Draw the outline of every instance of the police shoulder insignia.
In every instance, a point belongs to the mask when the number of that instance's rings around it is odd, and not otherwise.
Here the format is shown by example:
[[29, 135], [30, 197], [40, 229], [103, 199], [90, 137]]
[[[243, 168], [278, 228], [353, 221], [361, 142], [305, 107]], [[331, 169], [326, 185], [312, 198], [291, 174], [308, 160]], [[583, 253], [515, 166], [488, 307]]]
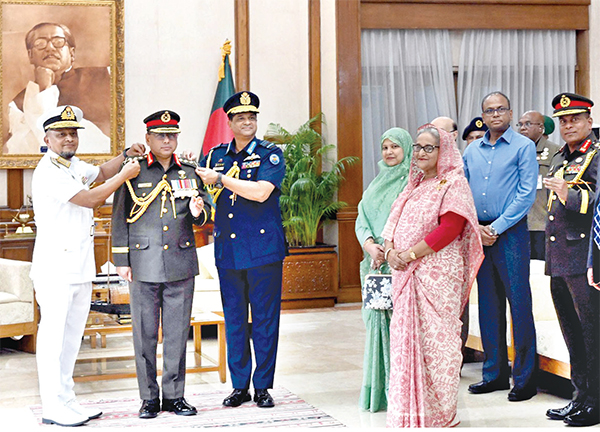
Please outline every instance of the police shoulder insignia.
[[280, 160], [279, 156], [276, 154], [271, 154], [269, 158], [269, 161], [274, 165], [275, 165], [279, 164]]

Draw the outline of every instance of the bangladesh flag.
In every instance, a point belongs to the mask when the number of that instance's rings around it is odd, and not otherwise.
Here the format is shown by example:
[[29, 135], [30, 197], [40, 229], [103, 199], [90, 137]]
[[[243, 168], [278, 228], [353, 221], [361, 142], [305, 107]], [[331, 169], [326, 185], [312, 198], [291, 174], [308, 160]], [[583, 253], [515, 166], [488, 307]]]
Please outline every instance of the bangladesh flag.
[[233, 80], [229, 58], [231, 51], [231, 44], [228, 39], [221, 49], [222, 55], [222, 63], [219, 70], [219, 79], [216, 92], [211, 111], [211, 115], [209, 119], [202, 147], [202, 154], [206, 155], [211, 148], [222, 143], [231, 141], [234, 137], [228, 125], [228, 118], [223, 109], [224, 102], [235, 93], [235, 88]]

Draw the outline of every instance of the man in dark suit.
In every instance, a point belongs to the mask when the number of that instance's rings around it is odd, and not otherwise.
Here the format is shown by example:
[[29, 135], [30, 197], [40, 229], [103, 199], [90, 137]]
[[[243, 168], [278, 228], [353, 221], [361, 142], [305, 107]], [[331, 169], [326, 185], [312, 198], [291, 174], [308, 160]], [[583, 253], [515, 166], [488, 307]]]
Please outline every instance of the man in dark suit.
[[79, 150], [85, 152], [96, 152], [107, 151], [110, 143], [111, 128], [110, 113], [111, 105], [110, 75], [107, 67], [90, 67], [74, 68], [76, 41], [68, 27], [62, 24], [48, 23], [44, 22], [36, 25], [26, 35], [25, 42], [30, 62], [34, 69], [34, 78], [13, 100], [9, 105], [9, 136], [4, 153], [39, 153], [42, 135], [35, 129], [33, 120], [41, 113], [58, 105], [77, 105], [86, 115], [85, 131], [84, 136], [87, 146]]
[[178, 158], [174, 153], [178, 143], [180, 117], [172, 111], [167, 110], [152, 114], [144, 120], [147, 128], [146, 143], [150, 148], [148, 155], [140, 160], [139, 176], [119, 188], [115, 194], [112, 218], [112, 251], [118, 274], [129, 282], [134, 348], [136, 356], [136, 371], [142, 405], [139, 418], [155, 418], [161, 409], [157, 379], [156, 355], [159, 323], [161, 316], [163, 340], [162, 410], [174, 412], [178, 415], [195, 415], [197, 410], [184, 400], [186, 342], [188, 338], [195, 277], [199, 271], [192, 224], [201, 225], [208, 221], [209, 213], [206, 209], [202, 182], [194, 171], [195, 163]]
[[582, 96], [569, 93], [562, 93], [553, 98], [554, 116], [559, 118], [561, 136], [566, 143], [552, 159], [548, 175], [542, 182], [549, 191], [548, 208], [548, 219], [546, 227], [546, 274], [551, 276], [551, 293], [561, 328], [569, 353], [571, 368], [571, 381], [575, 389], [572, 401], [565, 407], [548, 410], [546, 414], [550, 419], [561, 420], [571, 426], [589, 426], [600, 423], [599, 414], [599, 314], [599, 292], [589, 286], [586, 277], [589, 242], [588, 238], [596, 205], [595, 192], [597, 177], [599, 144], [592, 133], [593, 121], [590, 114], [593, 102]]
[[[224, 143], [212, 148], [197, 171], [209, 188], [215, 204], [215, 256], [219, 277], [226, 328], [228, 363], [234, 390], [222, 403], [226, 406], [236, 407], [251, 400], [249, 389], [251, 379], [255, 389], [254, 400], [260, 408], [274, 407], [274, 402], [268, 390], [273, 387], [278, 342], [282, 284], [282, 268], [286, 250], [279, 203], [280, 189], [285, 173], [285, 164], [282, 151], [275, 144], [256, 138], [259, 99], [254, 93], [244, 91], [235, 94], [225, 102], [224, 106], [234, 138], [230, 143]], [[256, 367], [252, 373], [250, 337], [254, 348]], [[252, 328], [248, 322], [249, 305], [252, 313]]]

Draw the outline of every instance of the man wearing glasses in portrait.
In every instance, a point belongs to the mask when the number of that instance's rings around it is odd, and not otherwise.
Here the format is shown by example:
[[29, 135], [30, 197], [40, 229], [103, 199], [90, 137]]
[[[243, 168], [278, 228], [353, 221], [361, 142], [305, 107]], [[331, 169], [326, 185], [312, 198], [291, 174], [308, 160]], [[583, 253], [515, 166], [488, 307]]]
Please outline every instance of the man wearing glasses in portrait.
[[74, 67], [76, 42], [69, 28], [62, 24], [44, 22], [36, 25], [27, 33], [25, 40], [29, 61], [33, 67], [33, 78], [27, 85], [9, 104], [9, 135], [4, 148], [4, 154], [39, 154], [43, 145], [43, 134], [34, 126], [41, 113], [60, 105], [76, 105], [86, 113], [85, 130], [81, 135], [80, 153], [95, 153], [108, 152], [110, 148], [110, 114], [111, 104], [110, 75], [107, 67]]

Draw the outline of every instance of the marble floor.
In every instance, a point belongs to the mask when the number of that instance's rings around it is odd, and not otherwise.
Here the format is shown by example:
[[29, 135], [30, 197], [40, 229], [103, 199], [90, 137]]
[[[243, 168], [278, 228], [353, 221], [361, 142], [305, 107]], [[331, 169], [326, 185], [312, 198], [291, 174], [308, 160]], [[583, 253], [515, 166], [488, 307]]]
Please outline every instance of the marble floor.
[[[357, 406], [362, 377], [362, 363], [364, 331], [359, 304], [348, 304], [326, 309], [283, 312], [275, 386], [282, 386], [349, 427], [365, 429], [385, 427], [386, 413], [361, 412]], [[554, 394], [560, 392], [543, 390], [531, 400], [517, 403], [507, 401], [507, 390], [484, 395], [468, 394], [467, 386], [481, 379], [481, 363], [468, 363], [463, 367], [459, 396], [460, 427], [478, 428], [539, 427], [565, 427], [563, 423], [546, 419], [544, 413], [548, 408], [565, 406], [568, 400]], [[35, 427], [35, 422], [28, 406], [39, 403], [35, 356], [10, 349], [5, 344], [0, 350], [0, 430], [7, 431]], [[81, 400], [96, 400], [104, 398], [138, 396], [136, 380], [132, 379], [76, 383], [76, 392]], [[99, 355], [118, 355], [131, 350], [130, 338], [122, 335], [109, 336], [106, 348], [91, 349], [89, 341], [84, 341], [79, 358], [92, 358]], [[220, 389], [226, 394], [230, 388], [229, 379], [227, 383], [220, 383], [216, 372], [187, 375], [186, 392], [201, 392], [210, 389]], [[216, 355], [216, 339], [208, 339], [203, 345], [203, 350]], [[540, 387], [551, 388], [553, 377], [546, 377], [548, 382], [540, 381]]]

